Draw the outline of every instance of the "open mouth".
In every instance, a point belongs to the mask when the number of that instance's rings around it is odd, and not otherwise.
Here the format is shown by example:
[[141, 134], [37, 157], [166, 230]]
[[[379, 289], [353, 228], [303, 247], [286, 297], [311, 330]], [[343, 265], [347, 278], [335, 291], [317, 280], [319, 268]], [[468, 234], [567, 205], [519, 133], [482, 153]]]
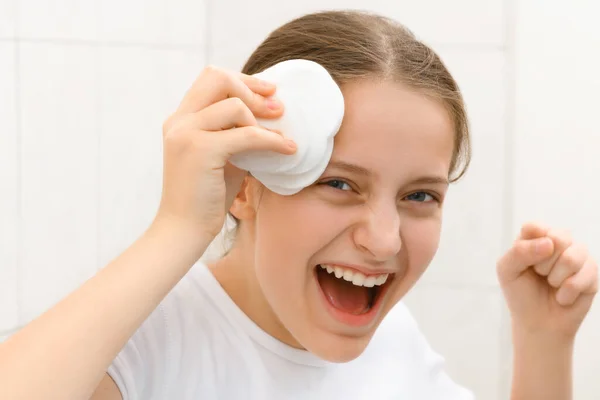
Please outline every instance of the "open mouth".
[[352, 269], [331, 265], [322, 264], [317, 266], [315, 270], [316, 277], [322, 292], [326, 300], [333, 308], [351, 318], [355, 316], [367, 317], [370, 314], [374, 314], [385, 292], [394, 278], [394, 274], [365, 275], [362, 273]]

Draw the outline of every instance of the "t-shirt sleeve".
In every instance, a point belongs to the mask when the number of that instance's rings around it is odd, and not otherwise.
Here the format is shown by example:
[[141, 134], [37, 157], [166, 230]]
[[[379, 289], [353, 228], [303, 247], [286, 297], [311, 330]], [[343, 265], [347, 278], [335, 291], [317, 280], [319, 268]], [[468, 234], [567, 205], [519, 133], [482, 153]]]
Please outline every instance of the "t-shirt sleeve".
[[145, 400], [164, 399], [163, 392], [165, 385], [165, 377], [169, 367], [170, 355], [170, 341], [166, 314], [164, 304], [160, 304], [138, 329], [121, 350], [110, 366], [107, 371], [118, 387], [124, 400]]

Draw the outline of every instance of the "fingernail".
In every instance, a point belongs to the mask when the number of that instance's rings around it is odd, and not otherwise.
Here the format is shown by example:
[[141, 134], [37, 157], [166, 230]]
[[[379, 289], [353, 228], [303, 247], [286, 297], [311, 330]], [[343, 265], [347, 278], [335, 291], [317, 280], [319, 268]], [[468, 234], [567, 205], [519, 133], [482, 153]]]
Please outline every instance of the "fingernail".
[[286, 139], [286, 141], [285, 141], [287, 145], [291, 148], [296, 148], [297, 146], [297, 144], [291, 139]]
[[267, 103], [267, 107], [272, 110], [277, 110], [281, 108], [282, 106], [281, 102], [274, 98], [267, 98], [266, 101]]

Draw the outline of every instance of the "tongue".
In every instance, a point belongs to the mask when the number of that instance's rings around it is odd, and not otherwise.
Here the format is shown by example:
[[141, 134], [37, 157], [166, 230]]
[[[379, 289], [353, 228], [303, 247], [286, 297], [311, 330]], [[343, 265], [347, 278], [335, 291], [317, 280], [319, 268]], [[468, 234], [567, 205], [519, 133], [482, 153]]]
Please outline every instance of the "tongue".
[[370, 309], [369, 302], [369, 289], [361, 286], [356, 286], [351, 283], [326, 272], [318, 271], [319, 282], [325, 295], [331, 304], [336, 308], [347, 313], [358, 315], [365, 313]]

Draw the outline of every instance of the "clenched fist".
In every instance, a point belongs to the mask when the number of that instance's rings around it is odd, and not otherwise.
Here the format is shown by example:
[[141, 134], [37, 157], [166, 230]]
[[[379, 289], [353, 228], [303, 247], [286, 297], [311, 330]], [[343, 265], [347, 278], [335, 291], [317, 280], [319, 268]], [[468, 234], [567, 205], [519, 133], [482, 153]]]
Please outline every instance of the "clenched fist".
[[539, 224], [530, 223], [523, 226], [519, 236], [505, 255], [498, 261], [497, 268], [498, 277], [512, 317], [513, 328], [529, 333], [563, 337], [568, 339], [574, 337], [591, 306], [593, 298], [598, 290], [598, 267], [584, 246], [574, 242], [568, 233], [548, 228]]

